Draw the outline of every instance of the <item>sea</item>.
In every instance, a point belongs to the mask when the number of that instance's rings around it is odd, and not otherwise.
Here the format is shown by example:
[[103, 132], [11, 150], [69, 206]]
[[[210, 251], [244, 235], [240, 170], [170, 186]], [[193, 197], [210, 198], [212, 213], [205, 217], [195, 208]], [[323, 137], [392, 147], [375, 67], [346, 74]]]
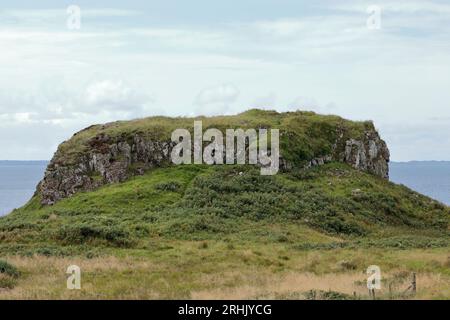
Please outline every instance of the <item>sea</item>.
[[10, 212], [15, 208], [18, 208], [25, 204], [33, 195], [39, 182], [43, 177], [48, 161], [0, 161], [0, 216], [4, 215]]
[[[429, 196], [445, 204], [450, 205], [450, 161], [413, 161], [409, 162], [390, 162], [390, 180], [396, 183], [402, 184], [414, 190]], [[38, 183], [43, 177], [48, 161], [0, 161], [0, 216], [8, 214], [15, 208], [23, 206], [32, 196]]]
[[445, 204], [450, 206], [450, 161], [412, 161], [408, 162], [390, 162], [390, 180], [395, 183], [402, 184], [420, 193], [424, 194]]

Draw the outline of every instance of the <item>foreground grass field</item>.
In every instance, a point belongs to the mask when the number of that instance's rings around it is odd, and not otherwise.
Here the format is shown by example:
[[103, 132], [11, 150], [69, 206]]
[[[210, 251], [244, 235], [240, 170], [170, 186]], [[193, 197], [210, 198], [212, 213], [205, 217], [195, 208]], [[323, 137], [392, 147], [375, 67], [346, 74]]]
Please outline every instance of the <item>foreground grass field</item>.
[[[369, 249], [295, 250], [284, 245], [249, 245], [218, 241], [202, 242], [182, 242], [162, 243], [160, 248], [149, 250], [113, 250], [104, 256], [89, 259], [84, 257], [8, 256], [7, 261], [17, 267], [21, 274], [11, 289], [0, 289], [0, 299], [229, 299], [310, 299], [314, 297], [327, 299], [368, 299], [365, 269], [372, 264], [380, 266], [382, 273], [382, 287], [375, 296], [381, 299], [448, 299], [450, 295], [450, 258], [448, 249]], [[81, 290], [70, 290], [66, 289], [67, 267], [74, 264], [81, 268]], [[417, 276], [417, 294], [406, 290], [410, 284], [413, 271]]]
[[[369, 297], [366, 286], [366, 268], [371, 265], [379, 265], [382, 273], [382, 288], [375, 296], [385, 299], [411, 298], [424, 299], [450, 299], [450, 255], [449, 208], [429, 198], [375, 176], [357, 171], [344, 164], [332, 163], [308, 170], [295, 170], [272, 176], [260, 176], [257, 168], [245, 166], [185, 166], [157, 169], [123, 183], [103, 187], [93, 192], [77, 194], [52, 206], [40, 206], [39, 193], [24, 207], [0, 219], [0, 260], [0, 299], [124, 299], [227, 298], [246, 299], [263, 298], [286, 299], [365, 299]], [[79, 265], [82, 273], [82, 290], [68, 290], [66, 286], [68, 265]], [[414, 272], [417, 278], [417, 291], [414, 296], [407, 290]]]

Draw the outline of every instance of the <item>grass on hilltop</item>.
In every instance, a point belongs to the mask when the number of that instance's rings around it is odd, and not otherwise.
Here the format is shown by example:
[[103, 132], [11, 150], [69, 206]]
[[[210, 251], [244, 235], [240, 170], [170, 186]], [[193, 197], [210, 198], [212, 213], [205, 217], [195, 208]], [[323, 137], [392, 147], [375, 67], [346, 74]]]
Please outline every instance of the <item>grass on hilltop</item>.
[[203, 124], [203, 130], [214, 127], [222, 132], [231, 128], [253, 129], [266, 128], [280, 128], [280, 145], [283, 158], [294, 164], [300, 164], [315, 157], [319, 157], [330, 154], [339, 134], [343, 135], [341, 140], [345, 141], [351, 138], [361, 139], [365, 131], [369, 129], [374, 130], [374, 124], [370, 121], [364, 121], [360, 122], [350, 121], [334, 115], [320, 115], [313, 112], [302, 111], [279, 113], [275, 111], [252, 109], [237, 115], [228, 116], [200, 117], [193, 118], [183, 117], [174, 118], [159, 116], [127, 121], [118, 121], [100, 125], [93, 125], [77, 133], [70, 139], [59, 146], [54, 158], [53, 162], [66, 166], [78, 163], [80, 158], [88, 151], [92, 149], [92, 139], [99, 136], [107, 136], [110, 143], [117, 141], [132, 141], [134, 135], [138, 134], [148, 140], [159, 141], [170, 141], [172, 132], [176, 129], [183, 128], [193, 132], [194, 120], [201, 120]]

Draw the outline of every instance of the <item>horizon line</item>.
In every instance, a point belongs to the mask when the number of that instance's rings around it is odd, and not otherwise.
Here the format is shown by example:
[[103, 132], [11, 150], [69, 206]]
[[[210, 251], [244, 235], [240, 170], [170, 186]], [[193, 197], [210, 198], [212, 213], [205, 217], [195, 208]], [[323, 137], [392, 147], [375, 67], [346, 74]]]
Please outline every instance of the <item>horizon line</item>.
[[[52, 160], [50, 159], [4, 159], [0, 159], [0, 162], [49, 162]], [[399, 160], [401, 161], [393, 160], [389, 161], [389, 163], [401, 163], [420, 162], [450, 162], [450, 158], [449, 160]]]

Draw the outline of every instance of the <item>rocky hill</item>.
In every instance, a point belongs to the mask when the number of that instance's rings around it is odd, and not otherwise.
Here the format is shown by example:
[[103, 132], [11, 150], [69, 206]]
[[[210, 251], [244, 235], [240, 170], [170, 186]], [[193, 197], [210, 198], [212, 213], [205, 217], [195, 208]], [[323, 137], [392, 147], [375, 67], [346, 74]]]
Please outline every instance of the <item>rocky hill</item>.
[[[336, 236], [342, 241], [353, 241], [355, 237], [382, 244], [397, 243], [399, 237], [406, 237], [407, 245], [428, 246], [442, 246], [448, 243], [449, 208], [439, 202], [388, 181], [389, 152], [385, 143], [379, 136], [372, 122], [352, 122], [336, 116], [324, 116], [309, 112], [296, 112], [278, 113], [273, 111], [251, 110], [235, 116], [184, 118], [155, 117], [92, 126], [75, 134], [72, 138], [60, 145], [33, 197], [28, 204], [0, 220], [0, 237], [4, 243], [50, 244], [64, 247], [77, 245], [141, 247], [148, 239], [205, 239], [229, 237], [243, 237], [250, 241], [271, 241], [278, 238], [300, 245], [316, 245]], [[281, 169], [276, 175], [264, 176], [256, 165], [241, 165], [172, 164], [170, 154], [174, 144], [170, 139], [173, 129], [182, 128], [193, 131], [194, 120], [203, 120], [203, 132], [208, 128], [216, 128], [223, 131], [230, 128], [278, 128], [280, 132], [280, 159]]]
[[280, 128], [281, 160], [281, 170], [289, 170], [293, 168], [306, 168], [336, 161], [346, 163], [359, 170], [367, 172], [383, 178], [388, 178], [389, 151], [385, 142], [381, 139], [372, 122], [352, 122], [336, 116], [324, 116], [309, 112], [294, 112], [278, 113], [273, 111], [251, 110], [234, 116], [187, 118], [177, 118], [155, 117], [131, 121], [124, 121], [92, 126], [77, 133], [69, 140], [61, 144], [48, 167], [44, 178], [38, 187], [37, 193], [40, 197], [42, 204], [49, 205], [82, 191], [94, 190], [103, 185], [125, 181], [133, 176], [142, 175], [150, 169], [171, 165], [170, 156], [174, 144], [171, 140], [171, 132], [177, 128], [186, 128], [192, 131], [194, 120], [203, 120], [204, 130], [211, 128], [225, 129], [230, 128], [268, 128]]

